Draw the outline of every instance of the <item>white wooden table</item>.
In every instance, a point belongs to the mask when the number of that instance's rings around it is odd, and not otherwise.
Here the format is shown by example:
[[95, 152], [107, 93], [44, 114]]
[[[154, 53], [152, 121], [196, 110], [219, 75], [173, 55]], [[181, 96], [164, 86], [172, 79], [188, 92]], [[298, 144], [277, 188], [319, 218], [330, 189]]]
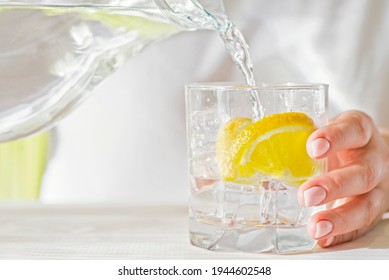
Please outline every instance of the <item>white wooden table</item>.
[[47, 205], [31, 203], [0, 203], [0, 260], [33, 259], [48, 260], [55, 259], [66, 260], [73, 259], [77, 260], [90, 259], [136, 259], [140, 260], [157, 259], [198, 259], [310, 259], [382, 259], [389, 260], [389, 215], [385, 216], [383, 220], [371, 231], [357, 240], [327, 249], [316, 248], [313, 252], [304, 254], [288, 255], [233, 253], [212, 252], [192, 246], [188, 240], [188, 229], [187, 210], [185, 206], [152, 206], [104, 205]]

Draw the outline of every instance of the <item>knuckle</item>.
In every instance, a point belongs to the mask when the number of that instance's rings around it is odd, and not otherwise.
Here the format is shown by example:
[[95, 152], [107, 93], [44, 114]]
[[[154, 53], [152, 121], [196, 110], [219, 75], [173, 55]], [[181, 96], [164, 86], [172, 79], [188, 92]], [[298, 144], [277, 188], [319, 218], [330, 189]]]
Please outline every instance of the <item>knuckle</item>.
[[335, 236], [334, 239], [334, 240], [331, 245], [334, 245], [343, 243], [355, 240], [356, 239], [362, 235], [362, 231], [360, 230], [352, 230], [354, 231], [350, 231], [350, 232]]
[[329, 176], [328, 177], [331, 188], [331, 189], [335, 190], [334, 196], [339, 198], [343, 197], [344, 189], [344, 181], [342, 176], [337, 172], [335, 173], [333, 173]]
[[376, 202], [376, 200], [371, 198], [371, 195], [370, 198], [366, 199], [365, 202], [366, 215], [365, 216], [364, 224], [367, 226], [371, 225], [374, 221], [378, 215], [379, 211], [379, 203]]
[[347, 139], [343, 129], [341, 127], [337, 126], [333, 126], [332, 128], [331, 126], [331, 137], [329, 137], [331, 142], [333, 143], [334, 142], [338, 144], [340, 146], [344, 146], [345, 142], [346, 144], [346, 139]]
[[365, 163], [361, 165], [362, 169], [362, 172], [360, 173], [363, 178], [363, 181], [365, 185], [368, 189], [369, 190], [376, 185], [377, 178], [379, 178], [379, 171], [376, 165], [371, 162], [365, 162]]
[[359, 235], [359, 230], [358, 229], [351, 232], [349, 241], [350, 241], [354, 240], [358, 238], [360, 234]]
[[337, 228], [337, 232], [339, 233], [343, 233], [349, 231], [347, 230], [349, 227], [349, 221], [346, 214], [342, 211], [341, 210], [337, 210], [336, 212], [336, 216], [337, 224], [339, 228]]
[[359, 111], [351, 111], [349, 114], [353, 127], [356, 129], [358, 137], [360, 137], [364, 140], [362, 141], [366, 143], [369, 141], [370, 137], [370, 129], [372, 121], [371, 117], [364, 113]]

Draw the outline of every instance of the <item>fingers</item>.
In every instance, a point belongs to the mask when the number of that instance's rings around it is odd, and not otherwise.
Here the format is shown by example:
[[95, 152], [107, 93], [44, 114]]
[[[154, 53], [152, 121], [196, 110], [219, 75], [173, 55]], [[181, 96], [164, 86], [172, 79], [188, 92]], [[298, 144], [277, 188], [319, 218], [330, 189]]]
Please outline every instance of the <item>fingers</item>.
[[369, 227], [364, 227], [364, 228], [352, 231], [345, 234], [339, 235], [334, 237], [334, 236], [328, 238], [324, 238], [318, 241], [318, 245], [321, 247], [327, 247], [346, 242], [354, 240], [359, 237], [361, 236], [368, 231]]
[[315, 239], [320, 240], [319, 245], [322, 246], [328, 246], [354, 239], [364, 233], [368, 227], [372, 225], [380, 216], [383, 212], [382, 205], [383, 205], [384, 193], [381, 188], [377, 187], [370, 192], [363, 195], [357, 196], [351, 199], [347, 202], [333, 209], [320, 212], [314, 215], [309, 222], [307, 228], [309, 234]]
[[335, 153], [342, 150], [356, 149], [365, 146], [369, 141], [373, 133], [373, 128], [374, 126], [370, 117], [363, 112], [355, 111], [350, 111], [340, 115], [328, 125], [322, 128], [317, 129], [307, 140], [307, 153], [313, 158], [319, 159], [327, 156], [331, 153]]
[[332, 209], [314, 214], [307, 226], [308, 232], [313, 238], [317, 239], [320, 246], [325, 247], [354, 239], [363, 234], [379, 219], [381, 214], [386, 210], [388, 202], [386, 197], [389, 189], [383, 187], [383, 182], [388, 182], [389, 151], [387, 146], [371, 118], [367, 115], [358, 111], [351, 111], [340, 115], [328, 125], [313, 132], [307, 142], [307, 152], [314, 159], [328, 158], [329, 165], [334, 169], [327, 173], [311, 179], [301, 185], [298, 191], [298, 199], [300, 204], [307, 207], [330, 203], [339, 204]]
[[368, 192], [378, 185], [383, 178], [382, 166], [379, 160], [369, 159], [371, 160], [360, 160], [344, 167], [331, 171], [324, 175], [316, 177], [302, 184], [298, 191], [298, 200], [301, 205], [307, 207], [322, 205], [337, 199], [363, 194]]
[[[373, 137], [375, 126], [367, 115], [361, 112], [356, 111], [352, 111], [339, 116], [332, 124], [313, 133], [308, 141], [308, 145], [316, 143], [315, 151], [311, 151], [315, 156], [320, 158], [332, 155], [340, 151], [343, 166], [340, 166], [324, 175], [311, 179], [300, 186], [298, 193], [298, 199], [300, 204], [306, 207], [315, 206], [327, 203], [336, 199], [363, 194], [370, 191], [382, 181], [386, 169], [388, 165], [387, 158], [387, 148], [379, 144], [377, 137]], [[315, 136], [320, 136], [309, 143]], [[364, 148], [356, 149], [363, 146]]]

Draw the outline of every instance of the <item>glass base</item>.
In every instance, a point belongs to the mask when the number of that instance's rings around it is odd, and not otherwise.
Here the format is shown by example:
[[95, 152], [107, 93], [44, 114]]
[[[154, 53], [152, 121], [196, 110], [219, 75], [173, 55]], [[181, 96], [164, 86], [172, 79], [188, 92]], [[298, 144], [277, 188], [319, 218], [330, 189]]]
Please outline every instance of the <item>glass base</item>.
[[[203, 231], [201, 232], [190, 231], [190, 241], [192, 245], [212, 251], [238, 252], [259, 253], [271, 252], [278, 254], [301, 253], [312, 251], [316, 244], [316, 240], [312, 239], [308, 234], [305, 227], [287, 228], [264, 227], [260, 228], [240, 230], [227, 229], [223, 231], [222, 229], [216, 229], [210, 225], [205, 226], [201, 225]], [[209, 234], [203, 232], [204, 230], [209, 231]]]

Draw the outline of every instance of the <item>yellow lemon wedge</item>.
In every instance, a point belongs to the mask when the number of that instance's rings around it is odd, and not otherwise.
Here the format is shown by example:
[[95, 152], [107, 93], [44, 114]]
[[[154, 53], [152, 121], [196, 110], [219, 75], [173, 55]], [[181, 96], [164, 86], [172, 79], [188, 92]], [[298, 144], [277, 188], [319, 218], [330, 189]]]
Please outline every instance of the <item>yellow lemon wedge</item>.
[[251, 119], [247, 118], [236, 118], [232, 119], [228, 122], [219, 130], [217, 139], [216, 152], [217, 160], [219, 164], [219, 168], [223, 178], [226, 181], [237, 179], [234, 172], [236, 168], [231, 160], [231, 154], [230, 150], [242, 130], [252, 123]]
[[303, 113], [297, 112], [288, 112], [266, 116], [253, 124], [249, 118], [236, 118], [231, 120], [220, 129], [217, 140], [216, 151], [217, 158], [222, 178], [225, 181], [246, 184], [254, 184], [270, 178], [293, 182], [299, 184], [314, 174], [317, 168], [315, 161], [309, 157], [306, 151], [306, 142], [308, 137], [315, 129], [314, 123], [310, 117]]

